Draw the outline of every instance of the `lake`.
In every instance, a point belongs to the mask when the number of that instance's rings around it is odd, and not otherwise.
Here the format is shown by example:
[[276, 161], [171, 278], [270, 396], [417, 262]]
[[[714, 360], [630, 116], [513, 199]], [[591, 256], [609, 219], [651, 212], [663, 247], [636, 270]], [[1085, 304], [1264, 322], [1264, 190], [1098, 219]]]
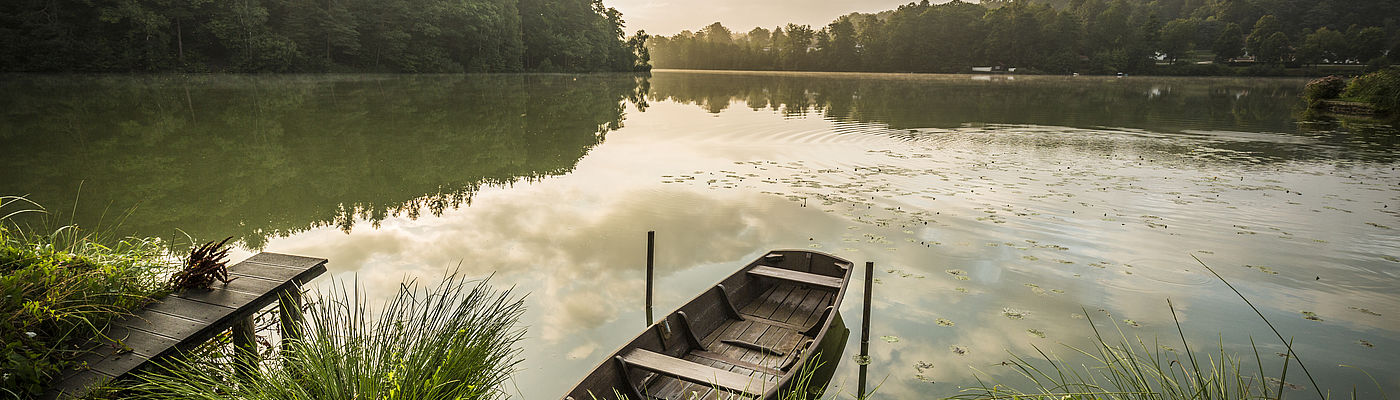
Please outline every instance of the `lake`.
[[[387, 296], [408, 277], [431, 283], [453, 269], [528, 294], [522, 367], [508, 391], [520, 399], [555, 399], [644, 326], [645, 232], [657, 231], [657, 313], [666, 313], [771, 248], [813, 249], [875, 265], [870, 377], [882, 399], [955, 395], [979, 374], [1019, 382], [1003, 361], [1041, 349], [1082, 363], [1073, 346], [1091, 349], [1091, 321], [1112, 340], [1137, 337], [1168, 354], [1185, 352], [1168, 300], [1191, 348], [1203, 355], [1222, 346], [1253, 364], [1252, 337], [1270, 377], [1278, 378], [1284, 347], [1254, 311], [1200, 264], [1208, 265], [1244, 293], [1293, 345], [1323, 390], [1374, 397], [1378, 384], [1391, 395], [1400, 389], [1400, 171], [1397, 128], [1363, 121], [1305, 119], [1299, 79], [1008, 76], [658, 71], [650, 75], [418, 75], [8, 76], [0, 79], [0, 194], [26, 195], [49, 208], [55, 220], [109, 235], [159, 236], [178, 244], [235, 237], [239, 259], [260, 250], [329, 258], [329, 277], [360, 284], [373, 296]], [[857, 273], [841, 312], [852, 333], [831, 387], [846, 398], [855, 391], [863, 273]], [[1287, 373], [1290, 398], [1317, 396], [1295, 362]]]

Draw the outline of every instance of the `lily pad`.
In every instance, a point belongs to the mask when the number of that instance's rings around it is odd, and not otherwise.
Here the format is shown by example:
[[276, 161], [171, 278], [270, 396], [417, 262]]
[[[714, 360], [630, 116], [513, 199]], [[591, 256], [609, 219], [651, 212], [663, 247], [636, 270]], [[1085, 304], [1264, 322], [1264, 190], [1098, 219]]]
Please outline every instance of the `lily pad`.
[[951, 327], [955, 325], [956, 324], [952, 321], [947, 319], [942, 318], [936, 319], [936, 323], [941, 326], [947, 327]]
[[1003, 308], [1002, 313], [1005, 317], [1015, 320], [1025, 319], [1023, 318], [1030, 313], [1028, 311], [1018, 310], [1010, 308]]
[[1307, 320], [1319, 321], [1323, 321], [1316, 313], [1309, 311], [1301, 311], [1301, 312]]
[[869, 356], [864, 356], [857, 354], [852, 357], [854, 362], [858, 365], [868, 365], [872, 362]]
[[1365, 308], [1360, 308], [1352, 306], [1353, 307], [1348, 307], [1349, 309], [1373, 316], [1382, 316], [1382, 314], [1374, 312]]
[[925, 372], [925, 370], [933, 368], [933, 364], [923, 361], [919, 361], [914, 364], [914, 368], [921, 373]]
[[881, 339], [888, 343], [895, 343], [900, 341], [900, 338], [896, 336], [890, 335], [883, 335], [885, 336], [881, 336]]

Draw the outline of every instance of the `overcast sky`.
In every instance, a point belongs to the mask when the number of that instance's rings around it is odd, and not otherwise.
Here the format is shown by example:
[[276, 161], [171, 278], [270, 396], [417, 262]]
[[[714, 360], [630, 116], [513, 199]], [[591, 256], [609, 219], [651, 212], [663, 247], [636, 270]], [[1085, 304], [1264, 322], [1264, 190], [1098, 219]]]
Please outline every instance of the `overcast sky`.
[[816, 29], [827, 24], [839, 16], [854, 12], [873, 12], [897, 8], [900, 4], [907, 4], [911, 0], [868, 0], [854, 1], [832, 0], [697, 0], [604, 0], [604, 4], [622, 11], [628, 36], [639, 29], [644, 29], [650, 34], [671, 35], [684, 30], [695, 31], [714, 22], [720, 22], [735, 32], [746, 32], [755, 27], [771, 28], [788, 23], [807, 24]]

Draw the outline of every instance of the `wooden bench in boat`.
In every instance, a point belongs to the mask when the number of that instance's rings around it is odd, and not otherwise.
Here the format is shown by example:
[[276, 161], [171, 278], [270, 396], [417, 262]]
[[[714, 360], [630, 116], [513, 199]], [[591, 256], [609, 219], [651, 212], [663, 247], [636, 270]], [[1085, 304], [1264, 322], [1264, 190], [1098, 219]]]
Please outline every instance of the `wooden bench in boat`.
[[756, 266], [748, 271], [749, 274], [764, 277], [793, 282], [825, 287], [839, 290], [842, 286], [842, 278], [838, 277], [833, 277], [797, 271], [766, 266]]
[[300, 286], [326, 271], [324, 259], [263, 252], [227, 268], [232, 281], [226, 284], [215, 284], [211, 290], [190, 290], [165, 297], [122, 320], [114, 321], [105, 333], [106, 339], [93, 339], [98, 345], [91, 353], [79, 359], [81, 369], [68, 371], [56, 378], [44, 398], [80, 398], [101, 384], [153, 365], [161, 360], [191, 349], [232, 328], [234, 344], [239, 348], [240, 363], [246, 366], [257, 362], [251, 317], [260, 310], [278, 301], [281, 309], [280, 327], [284, 338], [300, 337]]
[[623, 363], [631, 367], [635, 367], [673, 377], [701, 385], [713, 385], [726, 390], [753, 396], [761, 396], [771, 383], [761, 379], [673, 357], [643, 349], [634, 349], [622, 357]]

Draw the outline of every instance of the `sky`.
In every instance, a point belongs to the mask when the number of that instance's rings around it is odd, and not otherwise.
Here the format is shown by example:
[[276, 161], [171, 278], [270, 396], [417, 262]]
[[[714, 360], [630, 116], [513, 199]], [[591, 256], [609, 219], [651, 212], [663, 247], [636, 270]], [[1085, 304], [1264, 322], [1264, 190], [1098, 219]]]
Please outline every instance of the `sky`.
[[746, 32], [755, 27], [763, 27], [768, 29], [789, 23], [812, 25], [814, 29], [826, 25], [838, 17], [853, 12], [875, 12], [897, 8], [900, 4], [907, 4], [911, 0], [868, 0], [856, 1], [834, 0], [714, 0], [697, 1], [676, 0], [604, 0], [605, 5], [622, 11], [628, 34], [642, 29], [653, 35], [672, 35], [683, 30], [695, 31], [714, 22], [720, 22], [734, 32]]

